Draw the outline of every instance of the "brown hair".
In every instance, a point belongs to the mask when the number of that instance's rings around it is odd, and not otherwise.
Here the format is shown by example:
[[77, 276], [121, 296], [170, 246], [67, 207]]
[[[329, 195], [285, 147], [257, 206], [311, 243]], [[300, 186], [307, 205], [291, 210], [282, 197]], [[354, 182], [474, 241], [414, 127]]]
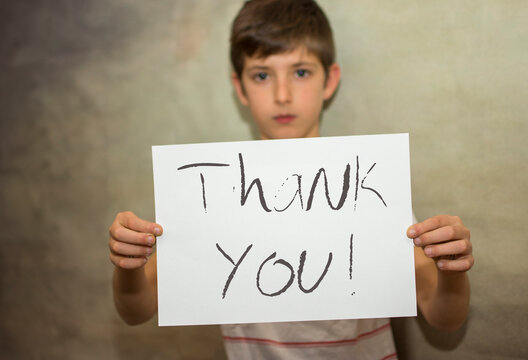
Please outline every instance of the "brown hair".
[[245, 56], [251, 57], [256, 56], [261, 58], [290, 51], [299, 46], [305, 46], [308, 51], [316, 55], [321, 62], [327, 75], [329, 67], [335, 62], [335, 51], [332, 32], [329, 22], [321, 8], [312, 0], [254, 0], [246, 1], [232, 24], [230, 57], [234, 70], [240, 79], [243, 68]]

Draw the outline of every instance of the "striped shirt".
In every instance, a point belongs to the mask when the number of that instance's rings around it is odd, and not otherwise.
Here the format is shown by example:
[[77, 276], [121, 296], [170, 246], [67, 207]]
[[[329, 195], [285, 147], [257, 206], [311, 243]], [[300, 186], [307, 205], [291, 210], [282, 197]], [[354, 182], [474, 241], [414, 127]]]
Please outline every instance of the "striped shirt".
[[229, 359], [286, 359], [290, 360], [303, 359], [352, 359], [356, 360], [375, 359], [397, 359], [390, 323], [388, 319], [361, 319], [357, 320], [343, 320], [271, 323], [222, 325], [222, 331], [227, 353]]

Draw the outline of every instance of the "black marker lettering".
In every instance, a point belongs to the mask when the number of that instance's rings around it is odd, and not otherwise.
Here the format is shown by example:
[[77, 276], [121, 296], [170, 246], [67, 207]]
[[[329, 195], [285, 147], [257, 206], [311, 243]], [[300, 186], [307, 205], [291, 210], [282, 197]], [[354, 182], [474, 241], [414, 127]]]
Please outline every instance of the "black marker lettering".
[[197, 167], [221, 167], [230, 166], [229, 164], [219, 163], [194, 163], [186, 165], [177, 168], [177, 170], [183, 170], [188, 168]]
[[[190, 168], [199, 167], [221, 167], [230, 166], [229, 164], [219, 163], [193, 163], [181, 166], [176, 170], [182, 170]], [[200, 172], [200, 177], [202, 190], [202, 194], [203, 206], [206, 213], [207, 211], [206, 194], [204, 177], [202, 172]]]
[[330, 199], [328, 187], [328, 181], [326, 173], [324, 168], [320, 169], [315, 177], [311, 188], [306, 210], [307, 211], [311, 209], [315, 190], [318, 183], [319, 178], [322, 172], [324, 178], [325, 192], [326, 198], [329, 205], [333, 210], [339, 210], [343, 206], [347, 196], [350, 184], [350, 164], [347, 164], [345, 171], [343, 175], [343, 186], [341, 196], [339, 201], [337, 205], [333, 206]]
[[303, 209], [303, 203], [301, 187], [301, 183], [302, 175], [294, 174], [292, 175], [297, 177], [297, 185], [298, 185], [297, 189], [292, 198], [290, 202], [287, 206], [282, 209], [277, 209], [275, 206], [274, 209], [278, 212], [282, 212], [289, 208], [294, 201], [297, 195], [299, 195], [299, 197], [301, 205], [301, 209]]
[[271, 212], [267, 205], [265, 200], [261, 182], [259, 178], [254, 179], [251, 183], [246, 193], [245, 188], [245, 174], [243, 158], [241, 153], [239, 153], [239, 158], [241, 174], [241, 206], [244, 206], [246, 202], [250, 192], [253, 186], [256, 185], [258, 189], [259, 194], [259, 198], [261, 205], [266, 212]]
[[202, 186], [202, 190], [203, 206], [205, 211], [207, 212], [206, 196], [205, 193], [205, 186], [204, 177], [202, 173], [200, 173], [201, 184]]
[[277, 260], [272, 264], [275, 265], [279, 263], [283, 265], [289, 269], [291, 273], [290, 277], [287, 283], [284, 287], [277, 291], [273, 293], [267, 293], [263, 291], [260, 285], [260, 275], [263, 268], [266, 263], [276, 257], [276, 251], [265, 260], [263, 262], [260, 266], [257, 274], [256, 283], [258, 289], [263, 295], [272, 297], [280, 295], [284, 292], [290, 287], [294, 280], [295, 275], [293, 268], [289, 263], [282, 259]]
[[375, 193], [383, 203], [386, 208], [387, 206], [383, 198], [378, 191], [374, 190], [373, 188], [367, 187], [364, 186], [364, 182], [371, 170], [375, 167], [376, 163], [375, 162], [367, 172], [367, 175], [362, 179], [361, 184], [361, 188], [367, 190], [369, 190]]
[[327, 263], [323, 271], [323, 272], [315, 284], [309, 289], [305, 289], [303, 285], [302, 284], [302, 275], [306, 258], [306, 250], [301, 253], [300, 260], [300, 262], [298, 272], [298, 285], [301, 290], [305, 293], [310, 293], [312, 292], [318, 287], [325, 276], [327, 272], [332, 261], [332, 254], [330, 251], [328, 258]]
[[239, 266], [246, 256], [250, 250], [252, 248], [253, 244], [249, 245], [246, 249], [243, 254], [240, 258], [236, 264], [231, 257], [220, 247], [218, 243], [216, 245], [217, 248], [228, 261], [234, 265], [234, 267], [229, 276], [225, 284], [222, 294], [222, 298], [224, 299], [226, 295], [226, 293], [235, 274]]
[[353, 233], [352, 233], [350, 238], [349, 249], [350, 249], [349, 254], [349, 274], [350, 280], [352, 280], [353, 262]]
[[358, 197], [359, 179], [359, 156], [356, 156], [356, 178], [355, 191], [354, 208], [354, 212], [356, 209], [357, 201]]

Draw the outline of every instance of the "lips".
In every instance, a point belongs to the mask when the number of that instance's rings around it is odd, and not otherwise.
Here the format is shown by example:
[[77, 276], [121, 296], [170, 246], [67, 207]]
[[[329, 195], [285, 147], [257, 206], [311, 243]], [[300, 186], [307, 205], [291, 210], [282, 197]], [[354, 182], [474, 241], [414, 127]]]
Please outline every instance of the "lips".
[[279, 114], [281, 115], [274, 116], [273, 119], [279, 123], [282, 124], [287, 124], [293, 121], [296, 117], [295, 115], [289, 114]]

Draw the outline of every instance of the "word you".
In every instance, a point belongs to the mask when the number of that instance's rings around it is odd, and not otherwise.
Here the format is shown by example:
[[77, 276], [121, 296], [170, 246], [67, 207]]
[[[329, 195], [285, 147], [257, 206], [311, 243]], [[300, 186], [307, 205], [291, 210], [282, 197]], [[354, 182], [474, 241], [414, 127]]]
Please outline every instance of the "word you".
[[[280, 295], [287, 291], [293, 283], [297, 274], [297, 284], [299, 288], [303, 293], [308, 294], [317, 289], [325, 277], [332, 263], [333, 257], [333, 253], [329, 251], [326, 263], [319, 277], [311, 287], [306, 286], [303, 281], [303, 273], [306, 261], [307, 251], [303, 250], [300, 255], [297, 271], [295, 271], [291, 263], [286, 260], [281, 258], [277, 259], [271, 263], [277, 256], [276, 251], [265, 258], [261, 263], [257, 271], [256, 278], [256, 287], [262, 295], [270, 297], [275, 297]], [[280, 265], [288, 269], [290, 275], [286, 280], [284, 285], [280, 289], [270, 290], [264, 289], [261, 283], [261, 275], [265, 267], [267, 271], [277, 265]], [[225, 283], [222, 293], [222, 299], [224, 299], [231, 283], [233, 280], [241, 264], [253, 247], [251, 243], [236, 262], [224, 250], [217, 242], [216, 247], [221, 254], [234, 266]], [[353, 233], [350, 238], [349, 247], [349, 277], [352, 281], [353, 259]]]

